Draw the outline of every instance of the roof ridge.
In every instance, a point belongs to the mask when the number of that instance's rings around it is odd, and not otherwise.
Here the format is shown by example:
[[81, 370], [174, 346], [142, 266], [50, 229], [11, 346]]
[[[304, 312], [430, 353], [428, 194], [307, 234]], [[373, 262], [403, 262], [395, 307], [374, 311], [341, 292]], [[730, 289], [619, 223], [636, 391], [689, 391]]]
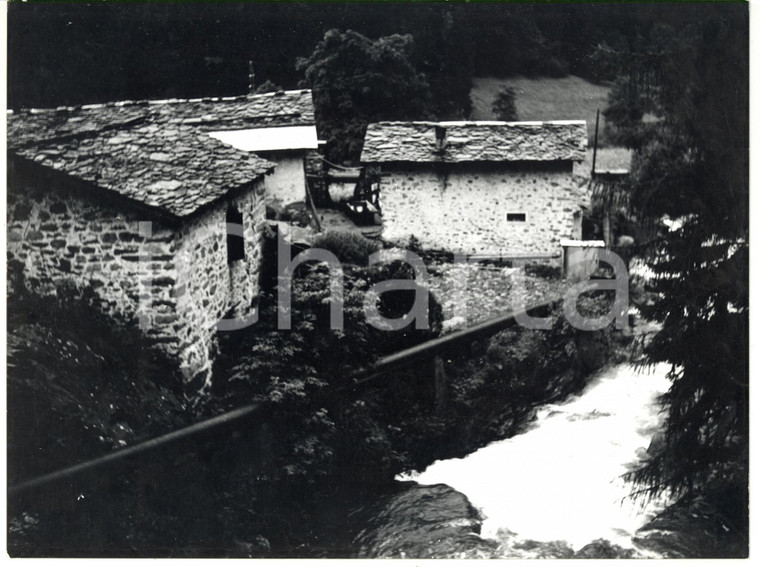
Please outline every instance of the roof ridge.
[[586, 120], [560, 120], [538, 121], [496, 121], [492, 120], [472, 121], [430, 121], [422, 120], [420, 121], [383, 121], [373, 122], [368, 125], [398, 125], [457, 126], [514, 126], [529, 125], [533, 126], [554, 125], [560, 125], [577, 126], [582, 124], [586, 125]]
[[228, 96], [215, 96], [188, 98], [146, 99], [129, 99], [118, 101], [111, 101], [103, 103], [93, 103], [87, 104], [51, 107], [42, 107], [22, 108], [15, 111], [9, 108], [6, 114], [15, 114], [28, 113], [35, 114], [63, 112], [72, 112], [82, 110], [93, 110], [107, 108], [168, 105], [173, 104], [207, 102], [226, 102], [243, 101], [262, 97], [312, 93], [310, 89], [298, 89], [294, 90], [279, 91], [257, 94], [247, 94]]
[[251, 98], [263, 97], [272, 96], [281, 96], [287, 94], [301, 94], [312, 93], [311, 89], [295, 89], [293, 90], [284, 90], [274, 91], [266, 93], [252, 94], [245, 95], [246, 97]]
[[588, 143], [586, 121], [573, 121], [517, 122], [495, 121], [451, 121], [383, 122], [370, 124], [365, 135], [361, 158], [362, 163], [398, 161], [419, 162], [515, 161], [555, 161], [559, 160], [582, 161]]

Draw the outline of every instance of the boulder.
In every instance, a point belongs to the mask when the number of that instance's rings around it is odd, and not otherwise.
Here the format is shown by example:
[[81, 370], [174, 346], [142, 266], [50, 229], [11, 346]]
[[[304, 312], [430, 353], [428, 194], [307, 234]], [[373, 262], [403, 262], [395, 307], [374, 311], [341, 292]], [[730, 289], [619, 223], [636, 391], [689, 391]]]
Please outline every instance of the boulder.
[[422, 559], [491, 557], [496, 547], [496, 542], [479, 538], [481, 516], [465, 496], [444, 484], [425, 486], [412, 482], [399, 483], [397, 492], [382, 499], [375, 507], [370, 524], [357, 535], [354, 542], [359, 551], [358, 558], [415, 558]]
[[581, 332], [576, 333], [575, 342], [579, 361], [585, 370], [592, 371], [599, 369], [608, 361], [610, 348], [609, 343], [609, 339], [603, 330], [599, 331]]
[[636, 554], [633, 549], [628, 549], [615, 545], [604, 539], [599, 539], [588, 544], [575, 553], [573, 559], [627, 559], [634, 558]]

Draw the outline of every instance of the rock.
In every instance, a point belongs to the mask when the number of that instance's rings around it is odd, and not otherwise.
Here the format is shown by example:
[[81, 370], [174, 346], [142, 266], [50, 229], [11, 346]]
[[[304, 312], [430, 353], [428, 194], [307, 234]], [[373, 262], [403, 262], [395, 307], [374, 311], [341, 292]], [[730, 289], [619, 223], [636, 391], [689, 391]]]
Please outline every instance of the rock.
[[592, 542], [583, 547], [574, 555], [573, 559], [627, 559], [634, 558], [636, 554], [633, 549], [626, 549], [617, 545], [611, 544], [608, 540], [600, 539]]
[[561, 540], [543, 541], [539, 541], [531, 539], [521, 540], [517, 534], [505, 528], [498, 528], [495, 538], [498, 543], [498, 547], [493, 558], [508, 559], [566, 559], [573, 558], [574, 554], [573, 550], [567, 542]]
[[171, 155], [166, 153], [160, 152], [153, 152], [147, 157], [151, 160], [161, 162], [169, 162], [173, 159]]
[[460, 316], [456, 316], [444, 321], [442, 325], [442, 330], [444, 333], [464, 328], [467, 322], [466, 319]]
[[701, 494], [690, 500], [685, 497], [670, 505], [649, 522], [637, 531], [633, 540], [635, 544], [665, 558], [687, 558], [691, 559], [716, 558], [746, 558], [749, 552], [746, 532], [735, 529], [736, 518], [731, 521], [726, 522], [727, 500], [725, 493], [718, 491], [712, 494], [708, 488], [707, 494]]
[[411, 482], [398, 483], [399, 491], [384, 498], [376, 505], [377, 509], [372, 513], [370, 525], [356, 536], [354, 543], [358, 550], [358, 558], [464, 558], [491, 557], [496, 547], [496, 542], [479, 538], [481, 516], [464, 495], [443, 484], [424, 486]]
[[609, 347], [608, 340], [603, 331], [594, 331], [590, 332], [578, 332], [575, 338], [575, 342], [578, 354], [579, 361], [584, 368], [589, 371], [597, 370], [606, 363], [609, 358]]
[[[566, 559], [573, 558], [573, 550], [565, 541], [556, 541], [542, 542], [531, 540], [526, 540], [513, 544], [512, 549], [521, 551], [518, 558], [525, 559]], [[510, 553], [506, 550], [504, 550], [504, 555], [509, 557]]]

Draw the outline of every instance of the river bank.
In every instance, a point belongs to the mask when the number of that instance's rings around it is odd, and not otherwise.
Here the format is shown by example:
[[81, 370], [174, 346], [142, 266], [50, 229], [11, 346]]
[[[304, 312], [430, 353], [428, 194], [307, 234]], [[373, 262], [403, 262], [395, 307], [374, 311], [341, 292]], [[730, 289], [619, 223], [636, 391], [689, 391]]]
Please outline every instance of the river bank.
[[[367, 510], [393, 486], [393, 475], [453, 455], [462, 455], [519, 430], [534, 417], [535, 405], [581, 387], [589, 349], [575, 342], [573, 330], [559, 323], [549, 332], [510, 328], [443, 360], [450, 379], [446, 411], [438, 413], [427, 392], [431, 379], [415, 367], [358, 394], [328, 395], [335, 384], [278, 380], [260, 387], [268, 399], [280, 398], [279, 413], [266, 432], [240, 431], [225, 438], [184, 447], [102, 474], [83, 475], [63, 491], [50, 490], [28, 502], [14, 502], [10, 518], [9, 549], [18, 556], [54, 556], [269, 557], [353, 557], [358, 552], [352, 542]], [[18, 309], [10, 329], [13, 352], [10, 381], [41, 408], [61, 400], [73, 401], [62, 409], [73, 424], [62, 428], [46, 421], [31, 429], [24, 426], [25, 415], [16, 412], [10, 437], [13, 454], [14, 479], [43, 473], [146, 437], [155, 426], [171, 430], [174, 420], [193, 416], [166, 391], [128, 393], [121, 390], [151, 385], [132, 378], [146, 375], [142, 357], [138, 360], [116, 346], [124, 343], [126, 335], [72, 301], [59, 304], [30, 297], [13, 303]], [[37, 468], [29, 468], [29, 446], [45, 448]], [[262, 341], [260, 347], [286, 365], [281, 349]], [[56, 431], [57, 461], [51, 464], [50, 431]], [[137, 402], [140, 410], [120, 410], [126, 399]], [[302, 351], [309, 354], [315, 343], [305, 341]], [[80, 322], [76, 329], [67, 324], [74, 317]], [[29, 314], [47, 314], [30, 322]], [[40, 409], [38, 415], [57, 416]], [[13, 389], [13, 401], [22, 395]], [[217, 519], [208, 525], [209, 513]]]
[[742, 530], [742, 504], [731, 489], [717, 481], [695, 488], [695, 494], [675, 500], [666, 495], [648, 499], [634, 496], [637, 488], [621, 478], [656, 450], [665, 412], [658, 399], [669, 388], [668, 365], [661, 364], [637, 370], [627, 362], [606, 366], [590, 378], [585, 389], [562, 402], [542, 405], [524, 431], [461, 457], [437, 461], [421, 472], [398, 476], [398, 485], [377, 503], [371, 519], [353, 541], [359, 557], [404, 558], [710, 558], [747, 557], [748, 541]]
[[[609, 412], [597, 409], [568, 413], [562, 400], [585, 399], [593, 385], [588, 383], [589, 372], [611, 360], [618, 362], [631, 337], [615, 332], [579, 333], [558, 318], [549, 331], [532, 331], [515, 325], [442, 359], [448, 378], [446, 403], [440, 408], [424, 393], [431, 380], [416, 368], [398, 372], [393, 378], [365, 391], [354, 410], [365, 425], [360, 434], [335, 429], [320, 441], [340, 448], [341, 461], [332, 465], [341, 474], [316, 477], [301, 472], [297, 478], [275, 480], [272, 465], [256, 463], [262, 449], [278, 444], [278, 430], [248, 440], [242, 431], [221, 444], [198, 446], [187, 453], [176, 452], [107, 480], [94, 478], [79, 484], [78, 492], [62, 498], [59, 510], [40, 502], [10, 517], [10, 529], [19, 554], [39, 554], [45, 544], [68, 545], [67, 553], [86, 555], [177, 556], [238, 557], [539, 557], [628, 556], [638, 552], [599, 528], [569, 542], [566, 530], [542, 535], [513, 529], [510, 520], [494, 525], [495, 512], [484, 509], [483, 501], [499, 501], [490, 494], [480, 499], [448, 478], [430, 480], [431, 486], [390, 480], [402, 470], [423, 470], [436, 461], [460, 457], [471, 459], [495, 445], [534, 434], [552, 420], [565, 420], [558, 429], [604, 422]], [[113, 363], [97, 369], [92, 361], [102, 361], [103, 350], [70, 353], [72, 341], [84, 342], [75, 335], [67, 341], [51, 342], [50, 357], [27, 369], [25, 384], [41, 384], [49, 366], [60, 367], [56, 388], [77, 383], [76, 376], [84, 366], [105, 380]], [[667, 519], [655, 518], [646, 537], [657, 554], [689, 557], [688, 543], [668, 541], [673, 539]], [[62, 334], [67, 318], [49, 329], [16, 322], [11, 337], [14, 348], [42, 349], [33, 339]], [[504, 476], [494, 467], [478, 466], [476, 473], [460, 475], [485, 487], [520, 489], [520, 481]], [[367, 463], [386, 458], [382, 474], [367, 474], [367, 468], [353, 466], [341, 456], [355, 454], [359, 442]], [[540, 445], [532, 442], [513, 468], [535, 481], [542, 477], [526, 467], [532, 453], [541, 453]], [[506, 493], [499, 507], [529, 519], [510, 501], [515, 497]], [[599, 295], [585, 307], [602, 311], [607, 301]], [[575, 461], [594, 462], [594, 454], [574, 452]], [[545, 468], [569, 468], [556, 463], [557, 451], [545, 452], [552, 460]], [[14, 351], [14, 381], [22, 367], [19, 351]], [[64, 517], [72, 529], [51, 536]], [[556, 507], [566, 489], [557, 488], [550, 499]], [[82, 416], [85, 431], [100, 414]], [[193, 492], [192, 502], [178, 499], [179, 490]], [[211, 513], [218, 519], [213, 530], [203, 520]], [[153, 526], [133, 524], [136, 517], [148, 518]], [[546, 508], [535, 517], [552, 517], [551, 508]], [[306, 451], [311, 446], [301, 433], [299, 439]], [[483, 473], [495, 469], [497, 476], [488, 480]], [[584, 502], [579, 516], [587, 515], [589, 502]], [[641, 400], [628, 402], [631, 409], [642, 406]], [[120, 356], [118, 349], [107, 355], [114, 360]], [[174, 546], [166, 545], [165, 535], [171, 535]], [[552, 487], [552, 481], [543, 479], [543, 487]], [[45, 554], [61, 553], [51, 546]], [[89, 407], [83, 398], [77, 408]], [[48, 327], [58, 319], [45, 319]], [[121, 438], [108, 442], [124, 444]]]
[[[425, 491], [434, 487], [453, 487], [482, 519], [469, 515], [472, 526], [462, 521], [462, 506], [454, 507], [451, 521], [458, 534], [453, 540], [428, 548], [410, 545], [405, 535], [399, 536], [402, 541], [390, 546], [393, 521], [357, 538], [364, 556], [396, 557], [407, 556], [423, 557], [457, 557], [526, 558], [543, 557], [562, 558], [600, 554], [622, 557], [648, 557], [652, 552], [633, 543], [636, 531], [665, 507], [666, 501], [636, 502], [627, 497], [631, 490], [620, 478], [646, 449], [663, 419], [656, 398], [667, 389], [667, 367], [658, 366], [650, 373], [637, 374], [627, 363], [606, 367], [591, 377], [585, 390], [562, 403], [541, 405], [535, 419], [524, 433], [491, 444], [462, 458], [438, 461], [422, 472], [400, 477], [418, 483], [420, 494], [414, 495], [416, 488], [408, 488], [404, 499], [415, 501], [417, 505], [407, 504], [408, 508], [424, 519], [429, 513]], [[384, 515], [401, 514], [401, 525], [410, 522], [395, 500], [388, 505]], [[437, 519], [436, 526], [449, 526], [445, 519]], [[424, 538], [412, 536], [413, 542]]]

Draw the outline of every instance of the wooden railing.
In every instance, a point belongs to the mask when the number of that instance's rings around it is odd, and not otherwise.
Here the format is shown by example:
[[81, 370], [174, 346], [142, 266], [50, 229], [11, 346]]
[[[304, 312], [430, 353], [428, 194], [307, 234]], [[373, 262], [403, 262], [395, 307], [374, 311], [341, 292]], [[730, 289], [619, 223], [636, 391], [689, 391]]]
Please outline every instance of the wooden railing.
[[[163, 450], [182, 442], [194, 441], [238, 427], [245, 423], [264, 423], [268, 414], [267, 404], [251, 404], [172, 432], [107, 454], [84, 462], [9, 486], [8, 499], [20, 496], [32, 490], [62, 482], [86, 473], [113, 466]], [[516, 311], [477, 324], [378, 359], [371, 367], [357, 372], [352, 378], [348, 386], [342, 388], [357, 391], [398, 369], [423, 362], [431, 363], [434, 373], [436, 408], [440, 410], [445, 401], [446, 378], [441, 356], [445, 353], [447, 358], [463, 347], [468, 348], [475, 341], [494, 334], [516, 323]], [[560, 302], [559, 298], [531, 305], [523, 311], [533, 316], [543, 316]]]

